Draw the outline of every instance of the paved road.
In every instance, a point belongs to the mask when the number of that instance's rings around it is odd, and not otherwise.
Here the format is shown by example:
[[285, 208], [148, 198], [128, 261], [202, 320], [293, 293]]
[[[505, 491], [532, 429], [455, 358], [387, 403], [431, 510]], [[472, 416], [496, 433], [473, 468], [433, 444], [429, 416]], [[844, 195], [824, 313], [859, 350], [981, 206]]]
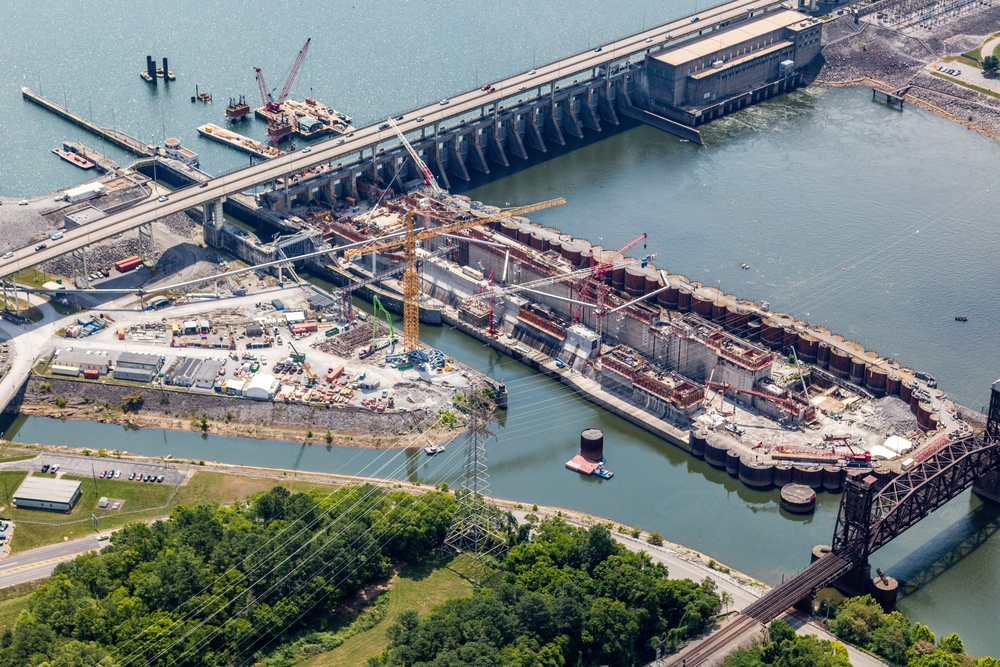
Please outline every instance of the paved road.
[[[49, 241], [45, 249], [36, 252], [31, 246], [17, 250], [12, 258], [0, 261], [0, 277], [6, 277], [23, 269], [87, 246], [118, 233], [123, 233], [172, 213], [177, 213], [326, 162], [331, 162], [376, 146], [383, 140], [395, 140], [395, 132], [372, 125], [355, 131], [353, 137], [327, 140], [311, 147], [308, 153], [292, 152], [210, 180], [172, 192], [164, 203], [153, 197], [127, 210], [65, 233], [60, 241]], [[402, 132], [412, 132], [434, 127], [447, 118], [478, 112], [489, 105], [495, 105], [530, 88], [540, 91], [545, 85], [554, 86], [560, 81], [579, 73], [602, 67], [664, 44], [712, 30], [714, 26], [760, 13], [779, 4], [774, 0], [732, 0], [723, 4], [587, 51], [493, 83], [494, 92], [487, 92], [478, 88], [452, 97], [445, 105], [437, 103], [409, 111], [397, 124]]]
[[100, 549], [106, 542], [99, 541], [95, 535], [43, 547], [15, 554], [0, 562], [0, 589], [48, 577], [59, 563], [67, 561], [87, 552]]

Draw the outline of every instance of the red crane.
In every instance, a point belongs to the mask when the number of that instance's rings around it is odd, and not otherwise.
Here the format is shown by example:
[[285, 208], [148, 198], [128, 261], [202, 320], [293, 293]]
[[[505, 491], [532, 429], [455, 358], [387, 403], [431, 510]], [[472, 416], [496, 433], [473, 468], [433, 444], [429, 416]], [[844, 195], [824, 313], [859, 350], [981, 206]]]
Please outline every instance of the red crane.
[[267, 111], [277, 114], [281, 109], [281, 105], [285, 100], [295, 79], [303, 61], [311, 41], [311, 37], [306, 40], [304, 45], [298, 54], [279, 96], [276, 101], [268, 91], [264, 82], [262, 72], [260, 68], [254, 68], [263, 104]]
[[[605, 298], [608, 287], [605, 283], [608, 274], [619, 260], [630, 250], [646, 240], [648, 235], [643, 233], [629, 242], [616, 252], [606, 256], [598, 263], [592, 264], [588, 278], [582, 281], [583, 285], [581, 296], [589, 297], [593, 295], [593, 287], [596, 282], [596, 307], [594, 311], [596, 329], [599, 336], [602, 332], [604, 315], [606, 315]], [[581, 312], [578, 307], [574, 306], [574, 319], [579, 321]]]

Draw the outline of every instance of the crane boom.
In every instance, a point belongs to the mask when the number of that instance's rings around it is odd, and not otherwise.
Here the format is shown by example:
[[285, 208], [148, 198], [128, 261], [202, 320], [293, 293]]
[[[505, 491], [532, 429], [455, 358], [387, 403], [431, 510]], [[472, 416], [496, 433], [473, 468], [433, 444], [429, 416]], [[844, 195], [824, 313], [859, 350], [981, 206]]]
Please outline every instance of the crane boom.
[[593, 275], [600, 281], [604, 280], [608, 271], [612, 268], [612, 264], [618, 261], [627, 252], [633, 248], [641, 242], [645, 241], [648, 235], [643, 233], [628, 243], [620, 249], [604, 259], [598, 264], [592, 268]]
[[283, 88], [275, 104], [279, 107], [284, 102], [297, 75], [305, 56], [311, 41], [311, 37], [309, 37], [300, 51], [291, 70]]
[[406, 352], [416, 351], [419, 347], [419, 278], [416, 267], [416, 241], [429, 239], [439, 235], [502, 220], [511, 216], [529, 213], [565, 203], [564, 198], [558, 198], [531, 205], [507, 209], [498, 214], [489, 216], [476, 216], [462, 220], [452, 220], [442, 217], [443, 213], [422, 212], [420, 214], [451, 221], [439, 227], [422, 229], [419, 233], [414, 229], [413, 218], [419, 212], [411, 210], [407, 211], [404, 217], [406, 233], [404, 238], [397, 238], [371, 246], [352, 248], [345, 251], [345, 257], [350, 258], [370, 252], [380, 252], [397, 249], [401, 246], [405, 247], [404, 260], [406, 267], [403, 280], [404, 304], [404, 348]]
[[444, 198], [444, 193], [427, 165], [426, 165], [398, 127], [392, 118], [388, 118], [388, 122], [395, 132], [417, 166], [421, 170], [424, 180], [425, 185], [431, 187], [434, 191], [436, 196], [440, 199]]
[[263, 106], [267, 107], [271, 101], [271, 97], [267, 90], [264, 80], [261, 68], [256, 67], [254, 68], [256, 79], [258, 84], [261, 97], [261, 102]]

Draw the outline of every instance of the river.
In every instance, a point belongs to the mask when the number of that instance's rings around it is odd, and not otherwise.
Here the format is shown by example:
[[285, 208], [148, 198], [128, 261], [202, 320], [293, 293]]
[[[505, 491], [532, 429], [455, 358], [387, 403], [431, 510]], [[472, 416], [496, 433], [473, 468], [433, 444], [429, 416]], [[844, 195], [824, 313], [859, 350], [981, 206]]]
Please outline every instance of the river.
[[[468, 191], [490, 204], [526, 203], [563, 195], [568, 205], [537, 213], [532, 219], [616, 248], [643, 231], [657, 266], [783, 310], [934, 375], [953, 398], [977, 410], [986, 402], [990, 383], [1000, 375], [1000, 292], [990, 286], [999, 273], [992, 213], [1000, 193], [995, 169], [1000, 151], [995, 143], [919, 110], [894, 111], [871, 103], [867, 89], [805, 89], [705, 126], [706, 146], [698, 147], [640, 126]], [[19, 98], [21, 81], [82, 113], [151, 141], [176, 135], [201, 155], [204, 167], [214, 173], [242, 166], [246, 158], [196, 137], [195, 125], [221, 121], [227, 96], [255, 93], [251, 66], [262, 66], [271, 86], [279, 86], [306, 35], [315, 39], [292, 95], [317, 97], [364, 123], [683, 13], [694, 4], [638, 2], [612, 13], [600, 2], [504, 3], [420, 3], [392, 0], [380, 3], [243, 3], [235, 16], [188, 1], [159, 6], [110, 2], [87, 14], [71, 2], [50, 3], [75, 19], [42, 23], [30, 3], [13, 3], [9, 42], [3, 57], [0, 138], [0, 193], [17, 197], [43, 193], [89, 178], [48, 151], [66, 138], [98, 143]], [[423, 339], [472, 366], [508, 381], [512, 398], [490, 450], [492, 489], [497, 496], [576, 509], [650, 529], [774, 585], [806, 564], [811, 545], [830, 541], [839, 497], [821, 493], [814, 517], [793, 517], [778, 510], [776, 492], [752, 492], [722, 473], [581, 400], [563, 387], [451, 330], [424, 327]], [[959, 632], [971, 653], [999, 655], [1000, 642], [984, 609], [1000, 597], [1000, 541], [994, 534], [1000, 514], [967, 492], [874, 556], [873, 566], [920, 587], [902, 600], [901, 611], [943, 633]], [[18, 418], [4, 434], [18, 441], [98, 447], [112, 439], [128, 452], [454, 483], [458, 474], [460, 445], [432, 460], [416, 450], [392, 454], [172, 432], [125, 430], [109, 425]], [[611, 482], [581, 478], [563, 469], [585, 427], [604, 429]], [[168, 57], [179, 80], [155, 90], [137, 76], [147, 53]], [[212, 106], [188, 102], [196, 82], [216, 96]], [[263, 125], [254, 121], [245, 132], [263, 139]]]

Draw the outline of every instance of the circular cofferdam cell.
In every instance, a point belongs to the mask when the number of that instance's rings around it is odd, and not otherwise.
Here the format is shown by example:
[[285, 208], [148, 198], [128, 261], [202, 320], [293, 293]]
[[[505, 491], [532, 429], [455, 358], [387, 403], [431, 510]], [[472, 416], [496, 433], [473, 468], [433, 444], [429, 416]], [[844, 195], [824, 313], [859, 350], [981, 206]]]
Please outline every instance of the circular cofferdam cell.
[[689, 312], [691, 309], [693, 295], [691, 291], [684, 288], [680, 288], [678, 296], [678, 310], [681, 312]]
[[918, 403], [917, 414], [917, 421], [919, 426], [925, 430], [929, 430], [931, 427], [930, 420], [933, 415], [933, 406], [929, 403], [922, 401]]
[[611, 286], [620, 292], [625, 290], [625, 267], [621, 267], [612, 269], [611, 280]]
[[792, 349], [797, 349], [799, 337], [799, 333], [794, 329], [789, 326], [784, 329], [783, 340], [783, 349], [789, 350]]
[[839, 377], [845, 379], [849, 378], [851, 365], [850, 356], [845, 352], [838, 348], [832, 348], [830, 354], [830, 371]]
[[513, 220], [503, 220], [500, 224], [500, 232], [502, 235], [512, 239], [517, 240], [518, 236], [518, 226]]
[[721, 324], [725, 323], [728, 306], [726, 302], [722, 300], [715, 300], [712, 305], [712, 321]]
[[702, 459], [705, 457], [705, 450], [707, 438], [707, 433], [703, 428], [690, 432], [689, 441], [691, 450], [691, 454], [697, 458]]
[[788, 512], [799, 514], [804, 514], [813, 512], [815, 508], [816, 496], [815, 490], [808, 486], [793, 483], [783, 486], [780, 493], [780, 506]]
[[877, 601], [886, 613], [890, 612], [895, 609], [898, 595], [898, 582], [894, 578], [883, 575], [875, 577], [872, 581], [872, 597]]
[[517, 239], [520, 243], [531, 246], [531, 239], [532, 231], [529, 226], [518, 226], [517, 235]]
[[829, 545], [821, 544], [813, 547], [811, 554], [810, 563], [814, 562], [832, 553], [832, 547]]
[[[654, 271], [652, 274], [648, 273], [644, 276], [644, 294], [649, 294], [654, 292], [663, 286], [661, 281]], [[648, 272], [652, 267], [647, 267]]]
[[920, 395], [915, 391], [910, 395], [909, 405], [911, 413], [916, 416], [918, 413], [918, 407], [921, 401]]
[[892, 480], [897, 475], [889, 468], [880, 466], [873, 469], [872, 473], [875, 477], [880, 488]]
[[795, 466], [793, 469], [793, 484], [808, 486], [813, 489], [820, 489], [823, 485], [823, 472], [821, 467], [817, 466]]
[[806, 363], [816, 363], [818, 355], [819, 341], [816, 337], [806, 333], [801, 333], [798, 340], [797, 351], [800, 360]]
[[901, 380], [899, 395], [900, 399], [905, 403], [909, 405], [912, 395], [913, 388], [912, 385], [904, 380]]
[[747, 335], [748, 324], [750, 320], [749, 313], [741, 306], [731, 306], [727, 308], [725, 328], [730, 332], [738, 336], [742, 337]]
[[580, 455], [591, 461], [601, 461], [604, 457], [604, 433], [599, 429], [593, 428], [589, 428], [581, 431], [580, 442]]
[[739, 474], [739, 478], [742, 483], [749, 487], [759, 489], [772, 487], [773, 483], [774, 464], [770, 462], [760, 462], [754, 454], [745, 454], [740, 458]]
[[866, 372], [866, 364], [865, 360], [857, 357], [851, 357], [850, 362], [850, 373], [849, 377], [851, 381], [856, 384], [864, 384]]
[[890, 374], [886, 381], [886, 393], [895, 396], [899, 396], [900, 394], [902, 383], [900, 377], [894, 374]]
[[783, 344], [784, 338], [784, 329], [778, 322], [769, 319], [763, 321], [761, 325], [761, 330], [760, 339], [763, 344], [773, 350], [779, 350]]
[[887, 385], [888, 375], [887, 371], [879, 367], [870, 365], [866, 368], [865, 377], [865, 385], [875, 396], [880, 397], [884, 396], [887, 392]]
[[741, 457], [739, 452], [731, 449], [727, 452], [726, 461], [726, 472], [734, 477], [739, 477], [740, 459]]
[[707, 319], [711, 319], [713, 301], [699, 294], [695, 294], [692, 299], [692, 310], [696, 313]]
[[824, 342], [820, 342], [817, 349], [817, 365], [822, 369], [828, 369], [830, 361], [831, 349], [828, 343]]
[[823, 467], [823, 489], [833, 492], [838, 491], [842, 488], [846, 479], [846, 470], [841, 467], [832, 465]]
[[671, 284], [667, 289], [657, 295], [657, 302], [660, 307], [670, 310], [676, 310], [679, 293], [679, 289]]
[[728, 448], [725, 444], [714, 442], [710, 435], [706, 440], [704, 454], [705, 461], [713, 467], [720, 469], [725, 469]]
[[750, 319], [747, 325], [745, 336], [748, 341], [756, 343], [760, 341], [761, 337], [762, 324], [760, 320]]
[[626, 267], [625, 274], [625, 289], [628, 294], [634, 296], [641, 296], [645, 287], [645, 277], [641, 269], [633, 267]]
[[775, 467], [773, 478], [773, 482], [775, 486], [780, 488], [793, 482], [793, 468], [791, 465], [778, 463]]
[[531, 247], [537, 251], [544, 252], [549, 249], [549, 241], [540, 231], [533, 231], [530, 238]]
[[931, 413], [928, 418], [928, 431], [936, 431], [939, 425], [939, 421], [938, 417], [936, 413]]

